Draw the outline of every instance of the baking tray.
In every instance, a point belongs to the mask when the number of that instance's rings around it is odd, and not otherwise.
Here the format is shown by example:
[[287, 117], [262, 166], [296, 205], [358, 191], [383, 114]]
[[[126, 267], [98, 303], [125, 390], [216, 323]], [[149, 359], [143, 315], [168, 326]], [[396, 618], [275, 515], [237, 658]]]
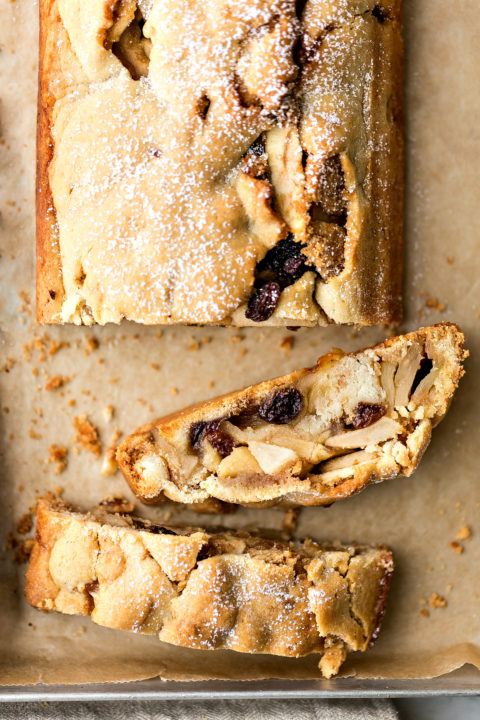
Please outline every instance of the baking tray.
[[79, 685], [41, 685], [25, 687], [0, 687], [0, 702], [36, 701], [109, 701], [134, 700], [189, 700], [193, 701], [217, 699], [279, 699], [314, 698], [321, 699], [401, 697], [424, 697], [461, 695], [468, 696], [480, 695], [480, 673], [470, 666], [464, 667], [445, 676], [428, 680], [364, 680], [348, 678], [331, 681], [326, 680], [310, 681], [289, 681], [281, 680], [238, 682], [225, 681], [185, 682], [162, 681], [158, 678], [140, 682]]
[[[452, 90], [465, 78], [478, 78], [478, 69], [473, 60], [479, 55], [474, 46], [480, 47], [477, 41], [480, 25], [478, 18], [478, 0], [465, 0], [461, 16], [447, 3], [442, 3], [444, 19], [438, 10], [440, 6], [439, 0], [429, 0], [417, 5], [414, 0], [406, 0], [408, 97], [407, 118], [409, 198], [413, 207], [407, 214], [407, 274], [409, 282], [406, 292], [410, 323], [419, 306], [423, 307], [425, 302], [419, 294], [420, 290], [439, 294], [441, 300], [446, 299], [448, 303], [447, 314], [436, 316], [434, 311], [425, 310], [426, 315], [415, 317], [415, 326], [446, 319], [460, 320], [461, 324], [468, 323], [468, 344], [472, 354], [472, 362], [478, 355], [478, 322], [475, 318], [475, 311], [480, 311], [478, 304], [478, 289], [474, 292], [473, 271], [475, 265], [474, 228], [480, 231], [473, 199], [475, 184], [474, 165], [467, 160], [476, 156], [475, 150], [480, 144], [475, 118], [479, 115], [471, 108], [471, 128], [456, 133], [452, 131], [452, 119], [456, 112], [460, 123], [465, 121], [465, 110], [458, 98], [472, 98], [471, 87], [455, 95]], [[361, 680], [353, 677], [331, 681], [279, 680], [234, 682], [230, 681], [175, 682], [158, 678], [144, 681], [80, 685], [44, 685], [0, 687], [0, 701], [48, 700], [118, 700], [131, 698], [146, 699], [189, 699], [193, 700], [217, 698], [286, 698], [308, 697], [325, 698], [422, 696], [457, 694], [480, 694], [480, 673], [471, 666], [465, 666], [458, 671], [430, 680]], [[455, 256], [455, 271], [473, 279], [454, 289], [444, 258], [435, 253], [435, 246], [422, 246], [422, 239], [426, 232], [431, 238], [445, 235], [444, 224], [452, 234], [452, 252]], [[17, 230], [15, 237], [23, 237], [27, 240], [15, 247], [17, 271], [25, 272], [24, 267], [30, 268], [32, 248], [25, 247], [33, 237], [33, 226], [27, 223], [15, 225], [10, 219], [18, 210], [14, 208], [5, 212], [7, 227]], [[418, 477], [427, 474], [429, 467], [432, 474], [442, 472], [445, 459], [442, 445], [450, 440], [450, 433], [446, 424], [440, 427], [434, 440], [436, 448], [426, 458]], [[21, 180], [20, 174], [17, 179], [19, 194], [31, 195], [31, 171], [33, 167], [33, 143], [24, 146], [18, 141], [15, 147], [17, 167], [28, 169]], [[19, 0], [11, 5], [14, 21], [1, 26], [18, 36], [31, 14], [37, 10], [29, 0]], [[375, 489], [378, 507], [388, 507], [402, 491], [406, 493], [414, 481], [406, 480], [390, 485], [386, 484]], [[458, 240], [466, 226], [451, 222], [448, 213], [439, 213], [437, 219], [431, 207], [440, 206], [443, 198], [453, 214], [456, 208], [459, 219], [469, 217], [469, 253], [465, 249], [465, 241], [461, 254]], [[32, 68], [26, 81], [27, 62], [21, 62], [22, 53], [26, 54], [25, 43], [21, 43], [12, 58], [19, 57], [24, 95], [34, 97], [35, 81]], [[111, 332], [117, 336], [124, 331], [129, 335], [125, 347], [128, 355], [136, 358], [137, 362], [149, 363], [153, 357], [145, 355], [131, 336], [133, 329], [125, 327]], [[361, 336], [349, 339], [347, 349], [359, 348], [380, 339], [383, 331], [364, 331]], [[14, 115], [16, 134], [25, 137], [31, 130], [33, 114]], [[470, 458], [464, 457], [465, 464], [476, 477], [477, 467], [474, 454], [478, 444], [471, 436]], [[81, 353], [88, 332], [71, 329], [68, 334]], [[449, 415], [450, 428], [452, 432], [460, 433], [459, 415], [461, 410], [458, 404]], [[446, 57], [460, 46], [464, 54], [454, 63], [437, 64], [440, 56]], [[262, 376], [272, 376], [301, 365], [302, 361], [295, 365], [292, 358], [292, 367], [267, 367], [262, 370]], [[26, 456], [30, 473], [42, 467], [34, 454], [28, 448]], [[351, 500], [360, 511], [368, 511], [370, 494]], [[438, 93], [441, 100], [430, 109], [421, 106], [432, 92]], [[6, 112], [10, 101], [13, 109], [17, 98], [17, 91], [8, 96], [7, 82], [3, 91]], [[245, 382], [238, 382], [233, 376], [222, 380], [229, 387], [215, 387], [219, 391], [241, 386]], [[175, 330], [168, 330], [156, 346], [158, 352], [167, 347], [167, 338], [174, 337]], [[449, 92], [457, 98], [457, 106], [444, 115]], [[12, 313], [17, 312], [18, 300], [16, 293], [4, 304], [10, 306]], [[71, 458], [72, 470], [82, 477], [80, 458]], [[442, 36], [435, 23], [449, 31], [449, 41], [442, 47]], [[67, 329], [55, 329], [50, 334], [59, 341], [66, 335]], [[189, 401], [180, 392], [173, 402], [179, 407]], [[197, 388], [199, 399], [211, 393], [204, 385]], [[437, 118], [433, 139], [429, 118], [434, 112]], [[295, 341], [299, 349], [302, 344], [307, 353], [307, 342], [299, 334]], [[25, 405], [32, 401], [24, 386], [21, 400]], [[116, 347], [114, 343], [106, 348], [106, 358], [108, 362]], [[468, 393], [462, 392], [461, 397], [462, 409], [468, 406]], [[463, 196], [455, 195], [458, 183], [466, 185]], [[264, 339], [265, 343], [280, 341], [273, 332]], [[86, 374], [94, 368], [92, 356], [84, 368]], [[20, 69], [17, 74], [13, 72], [5, 75], [9, 82], [20, 75]], [[433, 73], [432, 64], [445, 69], [445, 73]], [[473, 567], [478, 564], [468, 551], [466, 557]], [[219, 329], [216, 334], [227, 342], [226, 331]], [[164, 384], [175, 384], [174, 370]], [[456, 317], [456, 308], [464, 308], [465, 317]], [[463, 162], [451, 163], [457, 150]], [[68, 499], [80, 502], [80, 498], [72, 497], [72, 488], [68, 488]], [[149, 337], [152, 343], [152, 332], [139, 330], [143, 337]], [[401, 621], [396, 627], [399, 637], [405, 628]], [[312, 330], [312, 347], [320, 335]], [[29, 280], [23, 287], [31, 288], [33, 282], [27, 272]], [[7, 267], [7, 280], [16, 275]], [[245, 361], [237, 359], [237, 366], [243, 369]], [[324, 346], [330, 340], [322, 339], [318, 346]], [[419, 122], [425, 115], [429, 115], [428, 122]], [[456, 497], [449, 496], [450, 504], [455, 504]], [[429, 45], [425, 43], [424, 33], [428, 33]], [[423, 165], [426, 148], [430, 154]], [[449, 540], [454, 536], [449, 528], [447, 536]], [[144, 421], [151, 413], [145, 409]], [[329, 522], [336, 509], [331, 509]], [[428, 284], [435, 274], [435, 283]], [[3, 639], [8, 639], [8, 633], [4, 632]], [[285, 365], [287, 361], [283, 358], [279, 362]], [[446, 188], [453, 196], [447, 197]], [[469, 315], [465, 310], [469, 302]], [[261, 379], [248, 376], [248, 380]], [[448, 489], [439, 484], [443, 492]], [[458, 525], [456, 518], [451, 521]], [[143, 394], [148, 397], [146, 388]], [[427, 492], [424, 484], [421, 489]], [[471, 395], [474, 403], [472, 386]]]

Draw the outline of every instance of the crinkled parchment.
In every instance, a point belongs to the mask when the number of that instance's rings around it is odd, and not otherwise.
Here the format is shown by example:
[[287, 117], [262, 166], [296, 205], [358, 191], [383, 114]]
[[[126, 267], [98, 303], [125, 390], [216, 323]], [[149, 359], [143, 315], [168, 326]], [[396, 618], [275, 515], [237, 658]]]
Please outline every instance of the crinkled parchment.
[[[381, 638], [371, 652], [349, 658], [343, 674], [387, 678], [428, 677], [443, 674], [468, 662], [480, 666], [479, 508], [480, 422], [477, 397], [480, 368], [480, 278], [478, 197], [480, 22], [477, 0], [465, 0], [459, 13], [457, 4], [441, 0], [406, 1], [407, 265], [405, 330], [444, 319], [458, 322], [466, 333], [471, 356], [459, 392], [414, 477], [386, 482], [328, 508], [302, 510], [296, 534], [312, 537], [387, 543], [395, 553], [397, 567]], [[37, 6], [32, 0], [0, 3], [1, 143], [0, 147], [1, 347], [0, 397], [2, 497], [1, 514], [2, 540], [38, 494], [62, 485], [66, 499], [86, 507], [109, 493], [130, 495], [119, 473], [108, 478], [100, 476], [101, 459], [84, 450], [74, 453], [72, 418], [86, 413], [98, 427], [105, 448], [116, 426], [125, 433], [154, 416], [165, 414], [190, 403], [310, 364], [333, 345], [355, 350], [385, 337], [382, 328], [354, 333], [350, 328], [300, 329], [290, 350], [280, 347], [289, 331], [280, 329], [169, 328], [163, 331], [126, 324], [92, 329], [68, 327], [38, 328], [31, 317], [34, 294], [34, 199]], [[162, 644], [155, 639], [96, 627], [88, 619], [43, 614], [28, 607], [23, 599], [24, 565], [15, 565], [10, 551], [3, 552], [0, 578], [0, 683], [123, 681], [157, 676], [171, 679], [297, 677], [318, 677], [317, 657], [293, 660], [218, 652], [191, 651]], [[226, 526], [280, 527], [282, 510], [241, 510], [225, 517], [199, 516], [196, 522], [223, 522]], [[54, 475], [55, 463], [46, 463], [51, 443], [68, 446], [68, 467], [61, 475]], [[465, 551], [457, 553], [450, 545], [462, 525], [471, 527], [472, 537], [460, 542]], [[57, 374], [70, 378], [62, 388], [45, 391], [46, 380]], [[33, 350], [29, 361], [21, 348], [45, 333], [50, 338]], [[427, 603], [434, 592], [446, 598], [447, 608], [433, 608]], [[107, 423], [101, 410], [110, 403], [114, 408], [113, 420]], [[174, 519], [192, 521], [193, 513], [174, 511]], [[139, 509], [152, 517], [164, 514], [166, 509]], [[95, 336], [100, 346], [91, 352], [85, 341]], [[50, 354], [59, 340], [70, 344]], [[446, 303], [443, 312], [424, 306]]]

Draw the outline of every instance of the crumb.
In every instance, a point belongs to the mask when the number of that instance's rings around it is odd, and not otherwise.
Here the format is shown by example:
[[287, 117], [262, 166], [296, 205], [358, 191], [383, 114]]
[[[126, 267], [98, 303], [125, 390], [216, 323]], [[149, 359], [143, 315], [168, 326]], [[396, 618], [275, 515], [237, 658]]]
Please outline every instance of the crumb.
[[73, 398], [69, 400], [68, 404], [71, 408], [72, 407], [76, 404], [76, 399]]
[[430, 615], [429, 611], [427, 609], [423, 608], [420, 610], [420, 614], [425, 617], [428, 618]]
[[151, 363], [150, 366], [154, 371], [158, 371], [159, 369], [159, 365], [156, 363]]
[[431, 596], [429, 600], [429, 603], [432, 608], [443, 608], [447, 607], [447, 602], [444, 597], [434, 592]]
[[445, 514], [445, 510], [444, 509], [440, 509], [439, 512], [440, 515], [444, 515]]
[[445, 303], [440, 303], [436, 297], [428, 297], [425, 302], [425, 306], [428, 308], [438, 310], [436, 311], [441, 312], [445, 311], [446, 307]]
[[17, 533], [22, 534], [26, 534], [30, 532], [33, 526], [32, 517], [30, 513], [26, 513], [18, 520], [16, 528]]
[[106, 422], [110, 422], [113, 418], [114, 410], [113, 406], [109, 403], [102, 411], [103, 417]]
[[17, 564], [23, 564], [28, 562], [30, 555], [32, 551], [34, 542], [33, 539], [26, 539], [20, 544], [16, 550], [14, 557], [14, 562]]
[[99, 347], [99, 342], [97, 338], [93, 337], [86, 339], [85, 344], [86, 346], [85, 351], [85, 355], [89, 355]]
[[55, 474], [59, 474], [65, 470], [67, 466], [67, 448], [63, 446], [57, 446], [54, 442], [49, 448], [49, 457], [48, 462], [56, 464], [55, 470]]
[[204, 337], [202, 341], [205, 344], [209, 344], [211, 341], [211, 337], [207, 336], [208, 337]]
[[450, 547], [458, 554], [459, 554], [463, 553], [464, 549], [464, 547], [459, 543], [455, 541], [453, 541], [449, 543]]
[[243, 356], [245, 356], [248, 352], [247, 348], [243, 347], [242, 347], [240, 351], [240, 355]]
[[447, 263], [451, 265], [452, 263], [453, 265], [454, 259], [452, 256], [447, 256], [446, 261], [447, 259]]
[[463, 540], [468, 539], [471, 535], [471, 530], [467, 525], [463, 525], [459, 530], [456, 535], [456, 539], [459, 540]]
[[42, 436], [39, 434], [33, 431], [33, 429], [30, 429], [29, 432], [29, 437], [33, 439], [40, 439]]
[[53, 355], [57, 353], [61, 348], [68, 348], [70, 344], [67, 342], [62, 341], [60, 342], [49, 341], [48, 346], [48, 354], [52, 356]]
[[101, 453], [101, 442], [100, 442], [97, 428], [90, 422], [85, 415], [74, 417], [73, 424], [75, 433], [74, 436], [74, 442], [79, 444], [84, 449], [93, 453], [97, 457], [99, 457]]
[[163, 330], [159, 329], [161, 330], [159, 330], [155, 333], [155, 337], [158, 339], [160, 339], [161, 338], [163, 334]]
[[214, 382], [213, 380], [209, 380], [207, 384], [207, 385], [209, 388], [213, 388], [214, 386]]
[[4, 364], [2, 365], [1, 370], [8, 373], [14, 367], [15, 363], [16, 362], [14, 358], [8, 357], [7, 358]]
[[107, 512], [114, 513], [130, 514], [134, 512], [135, 508], [135, 504], [126, 498], [122, 496], [116, 496], [110, 495], [103, 499], [99, 502], [99, 506], [106, 510]]
[[291, 508], [286, 510], [285, 511], [283, 516], [282, 525], [283, 530], [290, 536], [293, 535], [296, 529], [298, 520], [299, 512], [299, 508]]
[[229, 337], [228, 342], [234, 344], [232, 343], [237, 343], [242, 342], [244, 338], [240, 335], [234, 335]]
[[101, 470], [100, 471], [102, 476], [106, 477], [114, 475], [118, 469], [118, 465], [116, 459], [116, 445], [111, 445], [107, 450], [103, 458]]
[[54, 375], [49, 379], [45, 385], [45, 390], [49, 391], [57, 389], [63, 386], [68, 380], [68, 378], [58, 375]]
[[292, 349], [294, 342], [294, 337], [292, 336], [288, 336], [283, 339], [281, 343], [281, 347], [282, 349], [287, 351]]
[[189, 347], [188, 345], [188, 350], [192, 351], [196, 351], [199, 350], [200, 346], [199, 342], [195, 341]]
[[446, 587], [448, 593], [449, 592], [452, 590], [453, 586], [453, 584], [452, 583], [448, 583]]
[[171, 394], [174, 395], [178, 394], [178, 389], [175, 387], [171, 387], [170, 390]]

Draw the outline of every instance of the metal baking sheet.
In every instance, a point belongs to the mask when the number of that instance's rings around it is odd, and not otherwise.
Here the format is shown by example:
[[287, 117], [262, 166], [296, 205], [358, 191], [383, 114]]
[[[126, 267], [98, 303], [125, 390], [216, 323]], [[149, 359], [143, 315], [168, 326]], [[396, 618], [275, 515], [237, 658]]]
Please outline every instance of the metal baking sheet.
[[[399, 558], [398, 582], [380, 641], [370, 657], [388, 658], [410, 633], [412, 658], [416, 660], [421, 630], [419, 608], [405, 601], [405, 586], [410, 583], [409, 601], [417, 603], [419, 594], [413, 584], [434, 576], [429, 592], [454, 579], [453, 597], [445, 617], [433, 610], [429, 622], [430, 641], [441, 644], [445, 634], [458, 635], [457, 622], [463, 624], [462, 642], [476, 642], [471, 567], [478, 566], [472, 547], [479, 534], [475, 527], [472, 543], [463, 556], [454, 556], [447, 547], [466, 514], [471, 525], [478, 513], [470, 500], [478, 473], [478, 413], [475, 408], [474, 372], [477, 367], [480, 308], [478, 288], [478, 171], [473, 161], [480, 142], [478, 131], [478, 70], [480, 39], [478, 0], [466, 0], [461, 11], [445, 0], [407, 0], [407, 144], [408, 150], [407, 279], [408, 328], [441, 320], [458, 320], [466, 330], [472, 357], [464, 387], [446, 420], [436, 432], [432, 446], [415, 478], [378, 485], [340, 507], [340, 502], [322, 515], [322, 534], [342, 528], [343, 537], [391, 541]], [[53, 340], [70, 340], [71, 349], [57, 355], [48, 367], [48, 373], [77, 374], [65, 390], [78, 396], [77, 410], [61, 413], [37, 385], [30, 368], [18, 362], [9, 375], [10, 400], [2, 395], [2, 405], [10, 405], [10, 413], [1, 418], [16, 437], [14, 444], [6, 436], [4, 464], [8, 471], [7, 500], [3, 509], [8, 523], [19, 518], [31, 501], [32, 487], [20, 491], [17, 486], [26, 479], [41, 490], [63, 484], [66, 498], [83, 504], [111, 490], [110, 480], [101, 479], [88, 456], [71, 454], [69, 470], [57, 478], [46, 463], [49, 442], [71, 442], [71, 415], [87, 411], [98, 424], [103, 405], [111, 400], [118, 411], [118, 422], [125, 432], [151, 417], [147, 399], [155, 404], [154, 411], [174, 410], [184, 404], [310, 363], [331, 345], [341, 344], [347, 349], [359, 348], [382, 338], [383, 329], [368, 330], [355, 337], [344, 331], [341, 341], [331, 327], [324, 332], [297, 333], [292, 355], [268, 353], [265, 349], [280, 348], [281, 332], [247, 333], [244, 343], [230, 343], [228, 331], [217, 328], [212, 343], [197, 353], [186, 353], [184, 373], [189, 373], [191, 388], [182, 388], [178, 372], [178, 356], [192, 340], [189, 329], [169, 329], [157, 340], [154, 329], [125, 327], [94, 330], [100, 339], [99, 354], [84, 355], [85, 340], [93, 334], [85, 328], [56, 328], [48, 331]], [[10, 325], [2, 327], [8, 350], [21, 347], [22, 333], [28, 338], [28, 296], [33, 287], [33, 141], [35, 78], [33, 65], [35, 52], [31, 19], [37, 8], [32, 0], [0, 4], [0, 43], [6, 32], [8, 52], [1, 52], [0, 63], [12, 63], [2, 94], [0, 117], [9, 150], [5, 157], [3, 225], [12, 239], [11, 248], [5, 247], [1, 270], [12, 292], [3, 304]], [[161, 680], [95, 685], [36, 685], [1, 689], [0, 699], [20, 700], [156, 698], [267, 697], [348, 697], [480, 693], [480, 674], [470, 666], [433, 680], [362, 680], [351, 678], [328, 681], [290, 680], [235, 682], [229, 680], [182, 683]], [[57, 657], [66, 669], [81, 643], [87, 656], [90, 644], [101, 650], [108, 631], [88, 625], [80, 637], [81, 619], [42, 616], [20, 605], [23, 569], [14, 568], [9, 559], [5, 564], [5, 589], [0, 598], [0, 611], [6, 619], [2, 655], [21, 661], [25, 676], [33, 677], [41, 659], [47, 672]], [[436, 543], [451, 565], [443, 571], [435, 557], [437, 574], [429, 576], [427, 552], [419, 540], [407, 559], [408, 528], [397, 507], [410, 501], [407, 521], [419, 524], [430, 518], [423, 540]], [[128, 357], [134, 371], [122, 384], [109, 386], [108, 368], [116, 365], [118, 355]], [[153, 350], [161, 360], [165, 392], [159, 407], [153, 388], [160, 383], [150, 367]], [[144, 662], [148, 641], [124, 636], [125, 647], [134, 646]], [[100, 377], [98, 400], [80, 393], [93, 377]], [[443, 314], [425, 305], [431, 294], [448, 304]], [[32, 426], [31, 409], [43, 401], [46, 417]], [[208, 360], [216, 354], [223, 372], [215, 374]], [[430, 659], [438, 660], [443, 648], [429, 645]], [[375, 528], [372, 520], [375, 513], [384, 519], [384, 527]], [[458, 496], [466, 480], [470, 482], [470, 495]], [[34, 642], [26, 620], [38, 625]], [[126, 679], [149, 676], [136, 668]], [[467, 429], [461, 424], [468, 412], [473, 421]], [[20, 656], [20, 636], [26, 649], [34, 653]], [[33, 433], [21, 447], [25, 427]], [[203, 661], [195, 657], [190, 666], [203, 667]], [[102, 427], [106, 445], [111, 431]], [[263, 348], [262, 362], [252, 361]], [[202, 329], [197, 337], [214, 334]], [[238, 351], [243, 347], [250, 351], [243, 357]], [[304, 514], [311, 522], [314, 509]], [[92, 667], [90, 679], [99, 679]], [[416, 572], [423, 561], [425, 573]], [[213, 392], [206, 383], [215, 380]], [[121, 478], [112, 481], [121, 489]], [[100, 354], [105, 365], [96, 364]], [[87, 476], [89, 499], [85, 500]], [[451, 252], [453, 265], [446, 264]]]
[[426, 697], [456, 695], [480, 695], [480, 675], [473, 667], [467, 666], [448, 675], [429, 680], [364, 680], [349, 678], [332, 681], [257, 681], [245, 682], [215, 681], [180, 683], [155, 679], [134, 683], [77, 685], [73, 686], [60, 685], [0, 688], [0, 701], [7, 702], [30, 701], [116, 701], [136, 699], [141, 700], [190, 700], [195, 701], [217, 699], [279, 699], [312, 698], [323, 699], [401, 697]]

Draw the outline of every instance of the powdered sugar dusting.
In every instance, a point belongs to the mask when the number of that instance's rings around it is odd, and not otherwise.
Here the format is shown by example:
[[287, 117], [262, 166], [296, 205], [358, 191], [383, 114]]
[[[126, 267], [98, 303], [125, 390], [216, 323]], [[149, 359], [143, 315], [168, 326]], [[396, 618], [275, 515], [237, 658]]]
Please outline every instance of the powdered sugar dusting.
[[[146, 323], [224, 323], [252, 294], [256, 266], [268, 248], [234, 186], [246, 151], [259, 136], [279, 123], [300, 121], [302, 143], [310, 152], [308, 132], [314, 139], [316, 157], [322, 146], [328, 155], [329, 127], [348, 124], [357, 108], [358, 82], [339, 71], [339, 93], [331, 94], [331, 75], [321, 62], [320, 73], [302, 73], [294, 49], [302, 34], [329, 20], [307, 2], [305, 26], [297, 16], [294, 0], [215, 1], [201, 2], [154, 0], [137, 5], [146, 20], [142, 33], [151, 42], [148, 76], [135, 81], [114, 53], [97, 41], [113, 32], [99, 11], [105, 0], [93, 0], [75, 14], [59, 5], [71, 44], [63, 43], [66, 71], [59, 88], [51, 85], [58, 98], [54, 111], [55, 154], [49, 173], [58, 224], [66, 298], [61, 318], [65, 321], [103, 323], [127, 318]], [[353, 3], [341, 2], [337, 22], [350, 18]], [[330, 53], [338, 64], [346, 49], [339, 43]], [[351, 100], [352, 113], [338, 100], [345, 95]], [[82, 15], [91, 12], [88, 22]]]

